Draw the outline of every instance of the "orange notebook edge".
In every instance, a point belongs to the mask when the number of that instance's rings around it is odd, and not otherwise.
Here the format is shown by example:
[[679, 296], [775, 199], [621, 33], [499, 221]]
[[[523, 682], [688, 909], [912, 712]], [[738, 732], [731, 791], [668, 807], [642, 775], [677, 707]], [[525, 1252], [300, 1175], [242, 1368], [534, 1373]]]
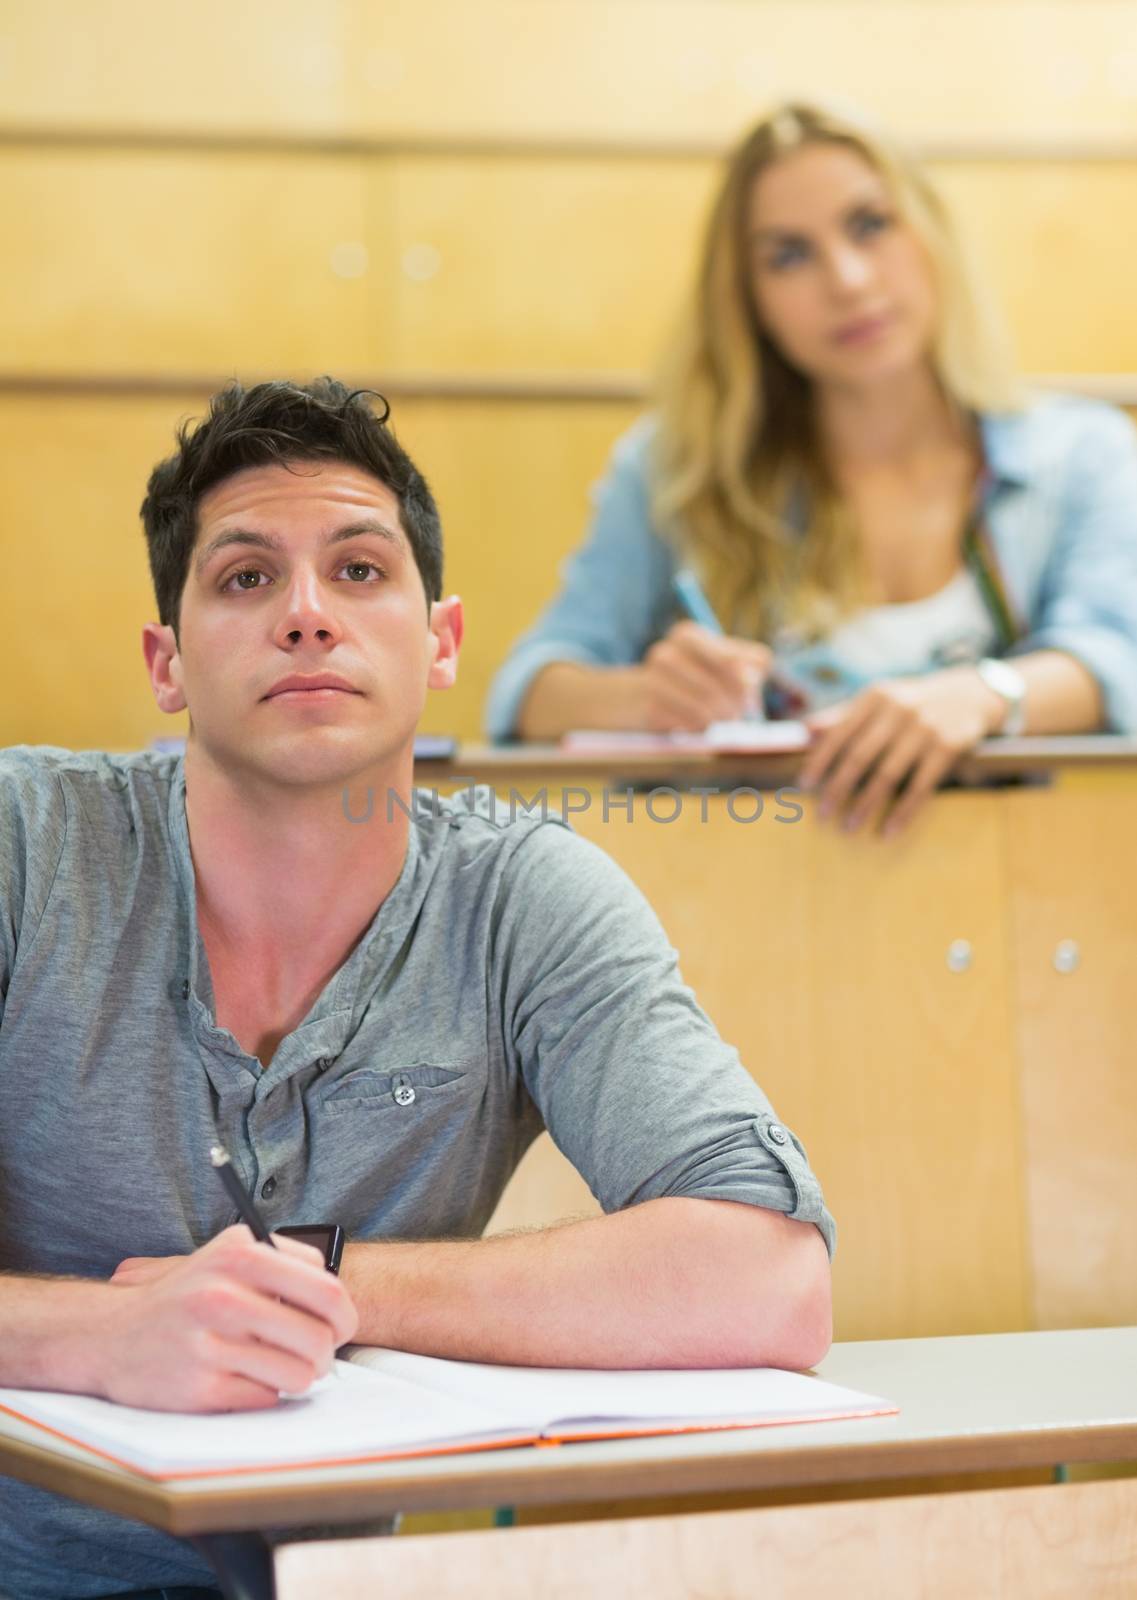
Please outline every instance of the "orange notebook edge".
[[806, 1424], [816, 1422], [834, 1422], [899, 1414], [901, 1408], [888, 1402], [871, 1408], [846, 1409], [823, 1413], [794, 1414], [756, 1420], [720, 1422], [705, 1422], [667, 1426], [652, 1424], [636, 1427], [625, 1425], [610, 1430], [562, 1432], [544, 1434], [539, 1442], [543, 1444], [555, 1444], [719, 1432]]
[[900, 1407], [887, 1404], [878, 1407], [792, 1415], [735, 1422], [704, 1422], [667, 1426], [652, 1423], [637, 1427], [625, 1424], [608, 1429], [555, 1432], [413, 1447], [307, 1460], [174, 1470], [152, 1469], [119, 1457], [110, 1451], [80, 1439], [5, 1404], [0, 1404], [0, 1411], [117, 1467], [152, 1482], [195, 1481], [202, 1479], [264, 1473], [289, 1472], [476, 1453], [513, 1448], [545, 1447], [580, 1442], [673, 1436], [849, 1420], [898, 1414]]
[[301, 1471], [505, 1449], [532, 1447], [542, 1442], [540, 1436], [533, 1434], [486, 1439], [431, 1446], [414, 1446], [409, 1448], [306, 1460], [171, 1470], [150, 1468], [125, 1459], [1, 1402], [0, 1411], [24, 1423], [132, 1474], [154, 1482], [184, 1481], [251, 1474]]

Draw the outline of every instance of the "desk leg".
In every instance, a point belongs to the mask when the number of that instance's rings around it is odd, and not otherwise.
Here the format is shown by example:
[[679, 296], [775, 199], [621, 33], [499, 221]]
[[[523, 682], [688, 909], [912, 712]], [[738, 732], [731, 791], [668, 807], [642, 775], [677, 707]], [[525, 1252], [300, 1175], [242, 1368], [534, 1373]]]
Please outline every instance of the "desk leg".
[[271, 1547], [260, 1533], [224, 1533], [195, 1537], [189, 1541], [208, 1562], [216, 1573], [225, 1600], [274, 1600], [273, 1556]]

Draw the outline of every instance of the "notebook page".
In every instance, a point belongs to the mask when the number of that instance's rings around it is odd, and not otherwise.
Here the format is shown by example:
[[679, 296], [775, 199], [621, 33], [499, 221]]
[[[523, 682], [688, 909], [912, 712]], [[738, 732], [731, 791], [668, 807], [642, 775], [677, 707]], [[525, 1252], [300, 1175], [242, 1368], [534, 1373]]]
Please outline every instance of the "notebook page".
[[780, 720], [768, 721], [756, 720], [717, 721], [706, 728], [705, 739], [712, 750], [727, 753], [772, 753], [803, 750], [809, 746], [811, 738], [808, 728], [800, 721]]
[[457, 1399], [476, 1398], [504, 1418], [539, 1420], [545, 1431], [580, 1425], [621, 1423], [678, 1427], [702, 1423], [755, 1425], [766, 1422], [881, 1414], [896, 1410], [888, 1401], [802, 1374], [772, 1368], [624, 1371], [514, 1367], [449, 1361], [374, 1348], [354, 1347], [349, 1359], [368, 1370], [402, 1378]]
[[366, 1459], [454, 1443], [530, 1439], [538, 1430], [503, 1427], [497, 1413], [474, 1397], [458, 1397], [428, 1391], [393, 1374], [365, 1372], [338, 1360], [332, 1372], [303, 1395], [285, 1398], [272, 1410], [213, 1414], [170, 1413], [116, 1405], [94, 1397], [15, 1389], [0, 1389], [0, 1407], [94, 1449], [149, 1476], [168, 1477]]
[[776, 753], [803, 750], [811, 743], [808, 729], [800, 721], [755, 719], [711, 723], [703, 733], [657, 733], [584, 729], [567, 732], [561, 739], [561, 748], [581, 756], [616, 759], [621, 756], [717, 753]]

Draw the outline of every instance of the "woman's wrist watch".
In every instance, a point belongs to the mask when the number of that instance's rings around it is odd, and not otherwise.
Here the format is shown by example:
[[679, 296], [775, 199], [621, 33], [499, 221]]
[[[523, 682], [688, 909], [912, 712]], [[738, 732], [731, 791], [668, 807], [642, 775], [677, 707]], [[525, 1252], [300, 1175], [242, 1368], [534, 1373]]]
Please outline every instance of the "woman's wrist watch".
[[1012, 737], [1021, 735], [1025, 728], [1025, 717], [1026, 681], [1022, 673], [1007, 661], [993, 658], [983, 658], [976, 663], [976, 670], [986, 686], [1001, 698], [1005, 706], [1005, 713], [1002, 722], [996, 731], [999, 735]]

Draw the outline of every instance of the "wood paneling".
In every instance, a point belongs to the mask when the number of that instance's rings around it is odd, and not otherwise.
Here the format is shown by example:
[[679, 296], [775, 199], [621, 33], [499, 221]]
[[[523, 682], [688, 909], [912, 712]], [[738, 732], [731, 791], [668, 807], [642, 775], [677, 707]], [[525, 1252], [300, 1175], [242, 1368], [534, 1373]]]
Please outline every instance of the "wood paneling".
[[1133, 139], [1137, 106], [1137, 59], [1128, 7], [1117, 0], [543, 0], [490, 0], [474, 8], [464, 0], [241, 0], [204, 0], [180, 10], [135, 0], [44, 0], [35, 6], [9, 4], [0, 23], [3, 122], [20, 127], [295, 133], [319, 137], [372, 134], [436, 141], [473, 137], [721, 144], [752, 118], [759, 104], [790, 91], [852, 100], [912, 136], [961, 139]]
[[1128, 8], [1105, 0], [880, 0], [546, 0], [494, 0], [473, 9], [463, 0], [352, 0], [349, 18], [356, 69], [350, 80], [349, 121], [354, 128], [434, 139], [468, 136], [627, 139], [662, 142], [730, 139], [773, 97], [791, 93], [826, 95], [853, 102], [908, 134], [972, 139], [1028, 135], [1047, 137], [1134, 136], [1137, 107], [1137, 55]]
[[3, 124], [25, 127], [255, 132], [273, 130], [327, 134], [343, 132], [347, 65], [341, 0], [196, 0], [192, 6], [153, 5], [149, 0], [102, 0], [96, 8], [81, 0], [41, 0], [30, 6], [13, 0], [4, 7], [0, 29]]
[[[716, 167], [707, 161], [660, 157], [378, 156], [11, 147], [0, 150], [0, 181], [10, 202], [5, 291], [0, 298], [0, 370], [43, 374], [365, 370], [455, 375], [504, 372], [625, 374], [652, 370], [691, 278]], [[1028, 370], [1120, 372], [1137, 368], [1137, 321], [1129, 315], [1129, 261], [1137, 250], [1137, 164], [943, 163], [936, 168], [1003, 306], [1022, 362]]]
[[[308, 372], [360, 367], [382, 348], [384, 307], [389, 303], [380, 174], [370, 175], [371, 218], [365, 217], [365, 182], [359, 164], [320, 156], [225, 156], [10, 148], [0, 151], [0, 176], [8, 217], [0, 327], [3, 366], [9, 370], [89, 372], [241, 371]], [[341, 277], [335, 268], [358, 266], [361, 247], [374, 252], [361, 276]]]
[[175, 421], [194, 408], [125, 400], [101, 403], [0, 398], [0, 427], [5, 441], [0, 476], [0, 556], [2, 560], [4, 624], [0, 634], [0, 743], [49, 743], [75, 748], [135, 749], [156, 736], [184, 733], [184, 717], [164, 717], [154, 705], [141, 655], [141, 626], [156, 615], [138, 512], [150, 470], [172, 448]]
[[1067, 370], [1118, 372], [1137, 365], [1137, 319], [1130, 313], [1132, 260], [1137, 252], [1137, 161], [1125, 163], [1075, 164], [1024, 163], [1019, 165], [942, 163], [932, 169], [960, 219], [1012, 332], [1019, 362], [1025, 370], [1058, 373]]
[[[1137, 970], [1137, 806], [1132, 783], [1100, 774], [1078, 778], [1069, 774], [1056, 792], [1025, 792], [1008, 797], [1008, 844], [1016, 963], [1014, 999], [1021, 1070], [1029, 1203], [1034, 1323], [1043, 1328], [1137, 1322], [1137, 1055], [1134, 1048], [1134, 974]], [[1060, 972], [1054, 960], [1062, 941], [1074, 941], [1079, 949], [1076, 970]]]
[[758, 1593], [770, 1600], [838, 1600], [871, 1595], [881, 1600], [1018, 1600], [1124, 1600], [1137, 1562], [1137, 1481], [1027, 1488], [627, 1520], [389, 1540], [337, 1541], [288, 1547], [276, 1556], [276, 1591], [281, 1600], [303, 1600], [317, 1589], [324, 1600], [350, 1600], [381, 1585], [409, 1600], [528, 1600], [536, 1593], [557, 1600], [611, 1593], [629, 1600], [746, 1600]]
[[651, 366], [694, 267], [694, 249], [713, 174], [707, 162], [688, 160], [510, 157], [454, 157], [402, 157], [394, 164], [401, 294], [395, 332], [398, 365], [413, 370], [541, 369], [615, 371]]

